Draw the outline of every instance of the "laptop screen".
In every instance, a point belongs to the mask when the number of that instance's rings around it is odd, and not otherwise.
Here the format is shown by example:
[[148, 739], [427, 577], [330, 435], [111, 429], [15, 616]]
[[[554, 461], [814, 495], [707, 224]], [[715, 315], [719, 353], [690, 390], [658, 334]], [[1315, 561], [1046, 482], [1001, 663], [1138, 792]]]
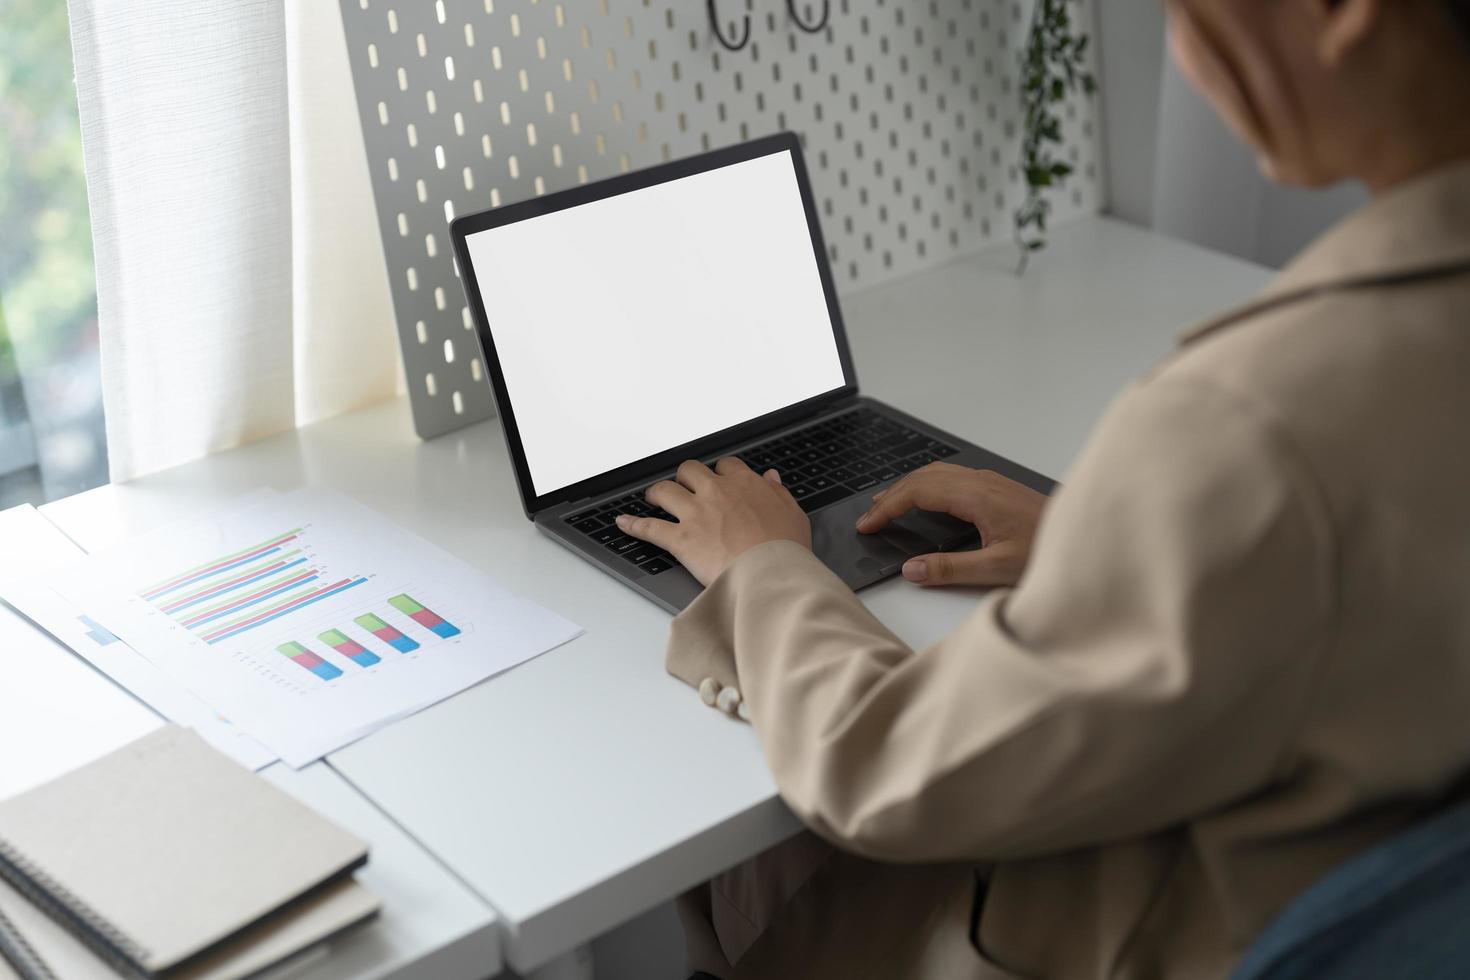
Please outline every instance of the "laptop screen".
[[536, 495], [546, 494], [843, 387], [845, 380], [791, 153], [787, 150], [470, 234], [465, 241]]

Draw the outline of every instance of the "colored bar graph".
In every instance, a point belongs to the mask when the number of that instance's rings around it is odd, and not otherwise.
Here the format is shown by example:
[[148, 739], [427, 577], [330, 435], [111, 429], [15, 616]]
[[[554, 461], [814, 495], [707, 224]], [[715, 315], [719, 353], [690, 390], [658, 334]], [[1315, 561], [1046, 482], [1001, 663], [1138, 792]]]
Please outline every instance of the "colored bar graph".
[[319, 574], [313, 569], [308, 569], [295, 574], [291, 574], [249, 591], [244, 595], [198, 611], [191, 615], [177, 620], [183, 625], [191, 629], [268, 601], [296, 587], [306, 585], [316, 580]]
[[342, 672], [339, 668], [325, 661], [319, 656], [303, 646], [299, 643], [293, 641], [277, 646], [278, 651], [299, 665], [310, 671], [321, 679], [329, 681], [341, 676]]
[[85, 615], [78, 615], [78, 620], [87, 630], [86, 636], [98, 646], [106, 646], [118, 641], [117, 637], [104, 627], [91, 618]]
[[319, 639], [359, 665], [365, 667], [371, 666], [380, 662], [380, 657], [365, 648], [357, 641], [336, 629], [332, 629], [319, 634]]
[[213, 645], [292, 613], [303, 607], [319, 602], [367, 582], [368, 578], [345, 579], [317, 589], [295, 593], [255, 614], [223, 624], [214, 632], [202, 634], [201, 638], [207, 643]]
[[282, 547], [296, 538], [301, 529], [297, 528], [269, 540], [196, 567], [155, 585], [140, 593], [145, 600], [154, 601], [169, 593], [231, 570], [266, 556], [280, 551]]
[[355, 623], [403, 653], [408, 653], [419, 648], [420, 644], [377, 616], [371, 613], [367, 613], [354, 618]]
[[460, 630], [437, 614], [428, 609], [406, 594], [400, 594], [387, 600], [393, 607], [443, 638], [449, 638], [460, 634]]
[[171, 615], [202, 603], [224, 596], [237, 589], [247, 587], [261, 580], [302, 565], [308, 560], [304, 557], [291, 559], [300, 553], [298, 548], [285, 553], [265, 563], [245, 570], [222, 582], [213, 583], [159, 605], [158, 609]]

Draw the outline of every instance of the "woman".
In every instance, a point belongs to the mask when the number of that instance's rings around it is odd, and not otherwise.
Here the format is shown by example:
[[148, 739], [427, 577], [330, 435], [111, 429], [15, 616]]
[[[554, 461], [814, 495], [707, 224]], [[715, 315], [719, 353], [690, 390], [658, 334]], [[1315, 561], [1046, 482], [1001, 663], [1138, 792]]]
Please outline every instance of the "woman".
[[869, 534], [914, 507], [948, 512], [980, 526], [984, 549], [911, 561], [903, 574], [920, 585], [1000, 585], [955, 633], [926, 651], [907, 650], [810, 554], [808, 521], [771, 472], [762, 477], [727, 459], [711, 471], [692, 461], [647, 494], [680, 522], [621, 518], [623, 529], [670, 550], [709, 587], [673, 624], [668, 668], [691, 684], [738, 689], [784, 798], [813, 831], [687, 897], [693, 967], [724, 977], [1223, 977], [1271, 916], [1324, 872], [1442, 804], [1470, 765], [1470, 261], [1470, 0], [1172, 0], [1170, 41], [1176, 60], [1279, 180], [1311, 186], [1360, 179], [1376, 199], [1305, 253], [1255, 303], [1196, 330], [1176, 354], [1126, 391], [1106, 415], [1060, 492], [1049, 502], [995, 476], [936, 463], [880, 494], [857, 530]]

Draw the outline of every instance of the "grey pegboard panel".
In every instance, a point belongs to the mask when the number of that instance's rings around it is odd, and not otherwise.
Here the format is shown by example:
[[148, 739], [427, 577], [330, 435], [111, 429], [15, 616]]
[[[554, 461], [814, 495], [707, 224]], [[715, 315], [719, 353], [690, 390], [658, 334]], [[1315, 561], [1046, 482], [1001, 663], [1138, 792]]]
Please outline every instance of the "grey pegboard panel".
[[[819, 34], [806, 33], [790, 20], [784, 0], [718, 0], [727, 36], [736, 37], [750, 17], [750, 43], [738, 53], [725, 50], [713, 36], [703, 0], [340, 0], [417, 432], [425, 439], [493, 415], [491, 393], [447, 238], [449, 218], [786, 129], [802, 135], [838, 288], [848, 291], [937, 264], [1010, 234], [1010, 213], [1025, 193], [1017, 168], [1019, 109], [1015, 86], [1017, 54], [1029, 22], [1031, 3], [1008, 0], [832, 0], [830, 21]], [[1068, 152], [1077, 174], [1057, 200], [1056, 219], [1096, 210], [1101, 202], [1099, 126], [1095, 102], [1076, 98], [1064, 107]], [[798, 0], [807, 23], [819, 20], [821, 2]], [[1095, 24], [1095, 0], [1082, 0], [1084, 22]]]

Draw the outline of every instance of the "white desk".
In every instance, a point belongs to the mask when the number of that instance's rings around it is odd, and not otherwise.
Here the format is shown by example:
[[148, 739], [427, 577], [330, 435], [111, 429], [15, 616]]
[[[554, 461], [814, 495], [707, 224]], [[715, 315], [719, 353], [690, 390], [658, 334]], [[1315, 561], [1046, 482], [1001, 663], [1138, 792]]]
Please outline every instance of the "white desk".
[[360, 978], [415, 980], [425, 976], [485, 979], [501, 971], [500, 932], [494, 911], [330, 766], [320, 762], [296, 771], [278, 762], [262, 772], [268, 780], [370, 844], [369, 864], [357, 872], [357, 879], [384, 903], [380, 916], [366, 927], [352, 930], [327, 945], [325, 953], [288, 972], [292, 980], [344, 980]]
[[[88, 550], [216, 504], [255, 486], [325, 485], [347, 493], [587, 627], [581, 639], [332, 755], [333, 765], [490, 903], [500, 916], [505, 960], [528, 970], [786, 837], [797, 825], [777, 796], [751, 731], [710, 711], [662, 669], [668, 616], [533, 530], [523, 516], [495, 421], [424, 443], [413, 436], [406, 404], [401, 401], [349, 415], [129, 484], [106, 487], [47, 506], [43, 512]], [[1177, 333], [1206, 315], [1239, 302], [1265, 284], [1265, 271], [1108, 220], [1092, 219], [1063, 227], [1023, 280], [1012, 275], [1014, 254], [1007, 246], [845, 299], [844, 308], [862, 389], [1050, 475], [1061, 476], [1097, 417], [1124, 382], [1170, 349]], [[907, 641], [923, 645], [945, 632], [972, 607], [972, 594], [922, 592], [897, 580], [864, 592], [864, 600]]]

